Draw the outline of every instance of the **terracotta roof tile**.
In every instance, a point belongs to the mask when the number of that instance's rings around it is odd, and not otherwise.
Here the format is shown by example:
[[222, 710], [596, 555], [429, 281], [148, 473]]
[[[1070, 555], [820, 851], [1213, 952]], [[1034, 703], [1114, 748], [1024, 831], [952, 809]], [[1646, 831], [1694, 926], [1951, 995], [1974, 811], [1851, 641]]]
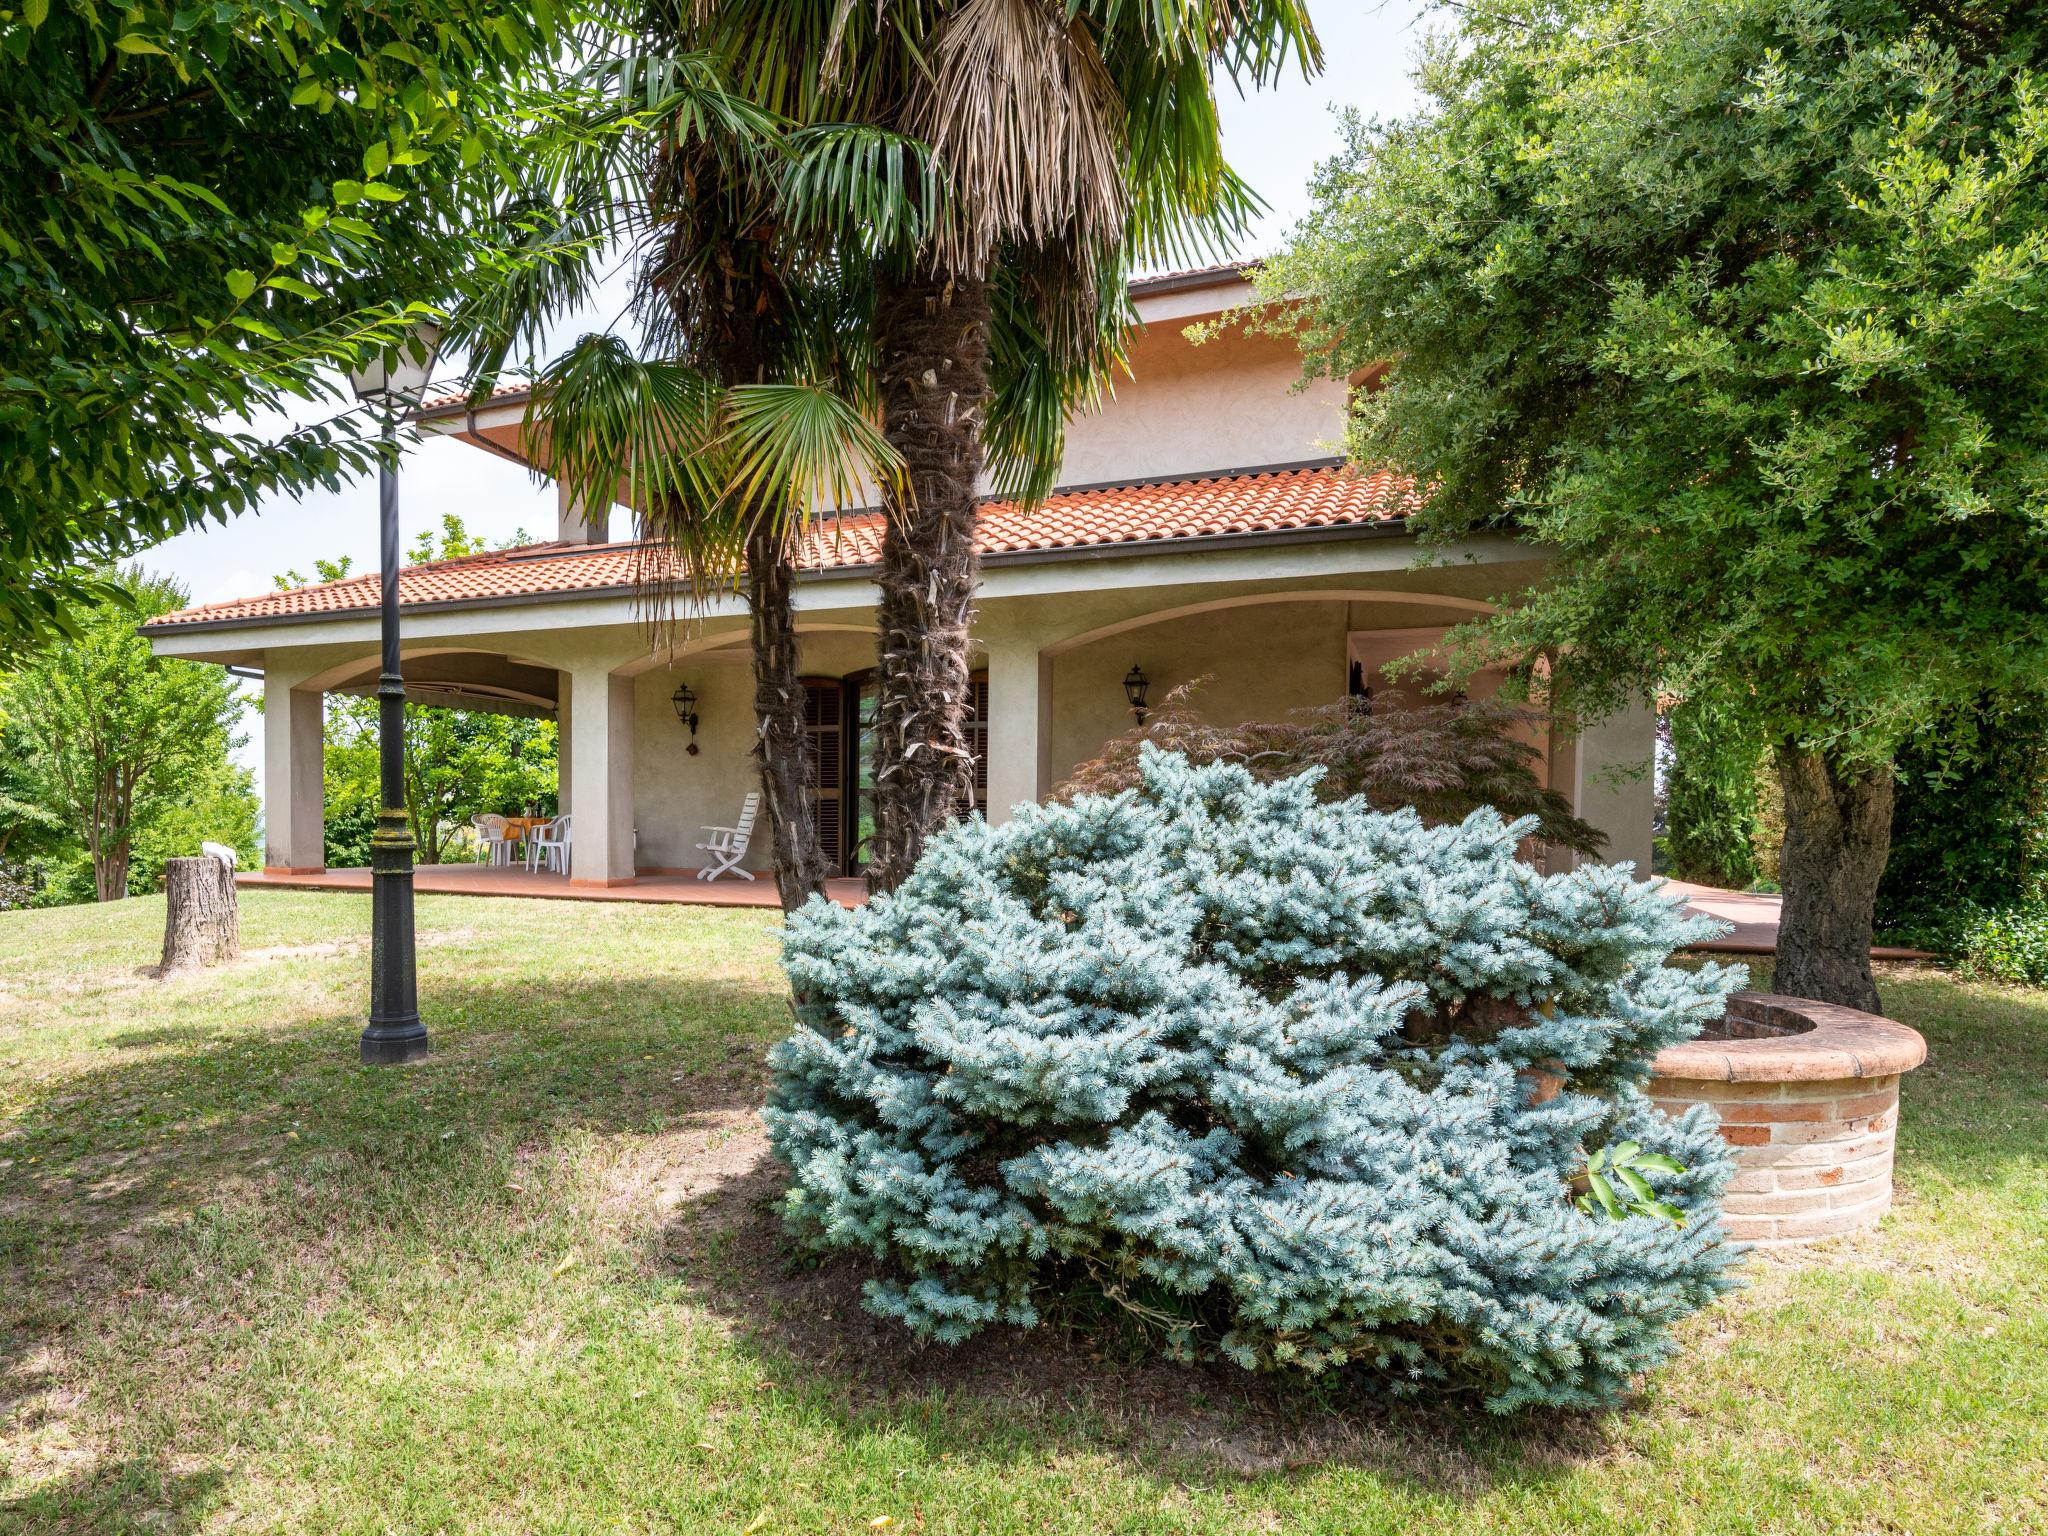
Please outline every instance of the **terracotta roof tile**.
[[[992, 501], [981, 510], [980, 539], [985, 556], [1079, 550], [1392, 523], [1414, 511], [1420, 503], [1412, 481], [1383, 470], [1363, 473], [1334, 465], [1256, 472], [1056, 493], [1035, 510]], [[593, 545], [554, 542], [491, 552], [406, 568], [400, 576], [400, 602], [406, 606], [490, 601], [625, 589], [660, 571], [661, 549], [632, 541]], [[380, 603], [379, 576], [370, 573], [335, 582], [193, 607], [151, 621], [147, 629], [372, 611]], [[798, 551], [801, 569], [821, 571], [871, 566], [879, 557], [883, 517], [875, 511], [819, 521]]]
[[1220, 284], [1231, 279], [1249, 277], [1261, 264], [1257, 258], [1226, 261], [1199, 267], [1148, 274], [1132, 279], [1128, 286], [1132, 297], [1141, 297], [1154, 289], [1203, 286], [1203, 280], [1214, 279]]
[[[453, 392], [445, 391], [424, 397], [416, 408], [416, 415], [438, 414], [467, 405], [469, 397], [467, 391], [458, 390]], [[523, 378], [499, 383], [478, 402], [478, 408], [486, 407], [493, 402], [525, 397], [531, 389], [531, 382]]]

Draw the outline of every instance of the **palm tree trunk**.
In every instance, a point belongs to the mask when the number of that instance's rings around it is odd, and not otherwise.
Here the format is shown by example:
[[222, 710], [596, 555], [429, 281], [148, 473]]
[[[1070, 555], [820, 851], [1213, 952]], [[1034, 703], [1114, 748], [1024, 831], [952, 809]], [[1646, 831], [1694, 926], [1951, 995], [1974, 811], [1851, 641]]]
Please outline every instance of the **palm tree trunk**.
[[791, 599], [794, 575], [785, 538], [763, 517], [749, 534], [746, 547], [747, 585], [757, 724], [757, 759], [766, 815], [773, 836], [775, 877], [784, 910], [791, 912], [825, 890], [826, 871], [816, 824], [800, 654]]
[[971, 622], [979, 572], [976, 542], [992, 309], [985, 281], [919, 271], [906, 278], [884, 276], [877, 314], [884, 430], [905, 464], [908, 497], [892, 491], [881, 554], [875, 749], [877, 784], [869, 879], [881, 890], [893, 889], [911, 873], [926, 842], [972, 793], [973, 767], [968, 727]]
[[[787, 533], [777, 518], [757, 515], [744, 545], [757, 735], [755, 753], [778, 893], [786, 912], [825, 892], [826, 869], [817, 829], [800, 655], [792, 598], [795, 576]], [[726, 386], [759, 382], [769, 376], [779, 307], [773, 300], [779, 277], [772, 246], [758, 239], [725, 240], [713, 265], [721, 276], [709, 314], [695, 318], [685, 305], [678, 317], [704, 327], [698, 339], [706, 364]]]
[[1844, 769], [1819, 752], [1781, 741], [1774, 750], [1785, 801], [1786, 828], [1781, 855], [1782, 908], [1773, 986], [1779, 992], [1877, 1013], [1881, 1008], [1870, 963], [1876, 893], [1889, 853], [1894, 791], [1892, 769]]

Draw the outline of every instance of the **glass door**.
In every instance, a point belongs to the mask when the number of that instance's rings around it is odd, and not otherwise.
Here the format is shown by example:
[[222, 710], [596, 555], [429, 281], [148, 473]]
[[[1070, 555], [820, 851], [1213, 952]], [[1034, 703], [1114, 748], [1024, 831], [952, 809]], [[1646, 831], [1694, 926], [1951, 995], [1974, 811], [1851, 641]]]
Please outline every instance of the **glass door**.
[[809, 677], [802, 679], [805, 692], [805, 722], [817, 831], [822, 857], [828, 869], [837, 869], [845, 859], [846, 822], [843, 767], [845, 762], [844, 698], [840, 679]]
[[[843, 717], [847, 723], [843, 772], [846, 845], [840, 867], [845, 876], [865, 874], [875, 827], [876, 760], [874, 729], [879, 688], [873, 668], [844, 678]], [[957, 815], [987, 814], [988, 688], [986, 671], [976, 671], [971, 677], [967, 727], [974, 759], [974, 788], [971, 800], [963, 797]], [[835, 842], [826, 842], [827, 858], [834, 858]], [[835, 827], [839, 807], [834, 805]]]

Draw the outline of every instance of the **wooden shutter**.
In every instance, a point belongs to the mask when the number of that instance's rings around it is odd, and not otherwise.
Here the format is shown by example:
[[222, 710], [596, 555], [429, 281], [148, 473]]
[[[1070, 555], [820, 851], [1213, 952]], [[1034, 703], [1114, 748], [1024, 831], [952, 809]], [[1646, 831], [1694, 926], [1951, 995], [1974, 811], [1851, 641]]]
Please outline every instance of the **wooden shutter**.
[[988, 809], [989, 691], [987, 671], [978, 671], [971, 674], [968, 709], [967, 731], [968, 743], [973, 756], [973, 789], [971, 803], [963, 801], [957, 813], [962, 817], [976, 813], [986, 818]]
[[824, 861], [829, 869], [838, 870], [845, 857], [844, 837], [846, 824], [845, 787], [844, 700], [841, 680], [834, 678], [805, 678], [805, 717], [809, 766], [814, 793], [817, 828]]

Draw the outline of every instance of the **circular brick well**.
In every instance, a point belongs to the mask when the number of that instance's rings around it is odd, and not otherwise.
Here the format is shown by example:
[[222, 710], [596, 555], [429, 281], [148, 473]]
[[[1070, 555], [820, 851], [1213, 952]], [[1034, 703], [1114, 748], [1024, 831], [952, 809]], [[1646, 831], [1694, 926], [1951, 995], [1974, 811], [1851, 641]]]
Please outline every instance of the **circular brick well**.
[[1891, 1020], [1856, 1010], [1777, 995], [1740, 991], [1731, 997], [1726, 1017], [1692, 1041], [1659, 1052], [1648, 1092], [1669, 1113], [1704, 1102], [1719, 1114], [1722, 1135], [1737, 1152], [1740, 1166], [1723, 1201], [1724, 1225], [1733, 1238], [1766, 1246], [1797, 1244], [1874, 1226], [1889, 1206], [1901, 1076], [1925, 1060], [1926, 1044], [1918, 1032]]

